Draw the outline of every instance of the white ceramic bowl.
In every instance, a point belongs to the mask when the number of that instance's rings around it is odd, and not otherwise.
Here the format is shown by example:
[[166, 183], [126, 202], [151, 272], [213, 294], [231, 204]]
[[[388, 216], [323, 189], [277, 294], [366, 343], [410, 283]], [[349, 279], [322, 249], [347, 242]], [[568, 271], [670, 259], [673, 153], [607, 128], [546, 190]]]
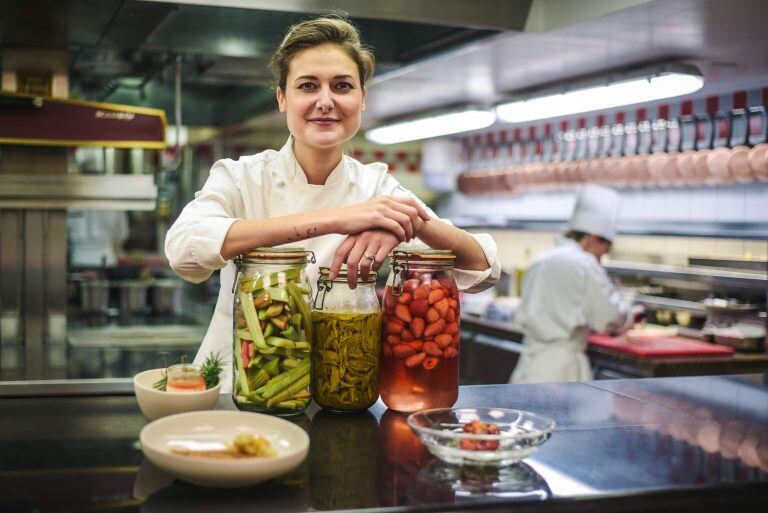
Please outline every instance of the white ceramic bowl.
[[151, 369], [138, 374], [133, 377], [134, 390], [140, 409], [147, 420], [152, 421], [165, 416], [186, 412], [214, 409], [219, 395], [221, 382], [214, 387], [201, 392], [182, 392], [160, 391], [153, 388], [153, 384], [159, 380], [164, 369]]
[[[140, 434], [141, 446], [145, 456], [155, 465], [178, 478], [198, 485], [218, 487], [233, 487], [255, 484], [282, 475], [297, 467], [306, 456], [309, 448], [309, 437], [299, 426], [279, 418], [263, 414], [235, 411], [208, 411], [186, 413], [166, 417], [153, 422], [143, 428]], [[216, 449], [232, 443], [239, 433], [248, 433], [265, 437], [276, 451], [278, 456], [265, 458], [219, 459], [183, 456], [170, 452], [170, 447], [175, 445], [187, 447], [205, 444], [207, 448]]]

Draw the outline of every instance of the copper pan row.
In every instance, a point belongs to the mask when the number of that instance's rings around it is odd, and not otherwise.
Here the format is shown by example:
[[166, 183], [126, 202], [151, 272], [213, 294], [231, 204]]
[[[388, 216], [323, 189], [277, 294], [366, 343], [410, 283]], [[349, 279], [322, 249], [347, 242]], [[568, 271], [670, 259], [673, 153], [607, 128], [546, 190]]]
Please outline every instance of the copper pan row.
[[[729, 115], [702, 117], [683, 122], [691, 124], [696, 135], [704, 129], [704, 141], [691, 141], [686, 151], [682, 139], [672, 145], [664, 143], [665, 151], [646, 152], [617, 156], [596, 156], [570, 160], [554, 160], [542, 156], [540, 161], [512, 164], [462, 173], [458, 180], [458, 189], [467, 194], [501, 193], [514, 193], [526, 190], [541, 190], [562, 189], [585, 183], [597, 183], [617, 187], [682, 187], [711, 186], [760, 181], [768, 183], [768, 145], [765, 141], [765, 134], [759, 136], [760, 142], [748, 143], [749, 115], [742, 142], [737, 142], [733, 129], [734, 113]], [[714, 140], [722, 122], [728, 122], [728, 131], [722, 145], [715, 147]], [[765, 116], [762, 110], [763, 131], [765, 128]]]

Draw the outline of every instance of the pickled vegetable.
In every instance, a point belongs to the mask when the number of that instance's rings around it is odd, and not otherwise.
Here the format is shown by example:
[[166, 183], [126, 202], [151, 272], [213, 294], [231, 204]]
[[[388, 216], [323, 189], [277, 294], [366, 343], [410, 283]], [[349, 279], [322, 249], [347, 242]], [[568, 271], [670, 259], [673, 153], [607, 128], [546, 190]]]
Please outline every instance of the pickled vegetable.
[[309, 385], [311, 340], [307, 326], [311, 319], [307, 303], [310, 291], [297, 283], [301, 275], [299, 268], [289, 268], [283, 271], [256, 276], [243, 276], [238, 283], [235, 302], [234, 355], [236, 369], [234, 383], [236, 397], [239, 408], [287, 413], [304, 411], [310, 400]]
[[326, 408], [341, 410], [355, 410], [368, 408], [378, 399], [381, 316], [379, 312], [363, 313], [337, 313], [317, 311], [313, 313], [313, 330], [315, 337], [315, 345], [312, 354], [312, 394], [316, 402]]

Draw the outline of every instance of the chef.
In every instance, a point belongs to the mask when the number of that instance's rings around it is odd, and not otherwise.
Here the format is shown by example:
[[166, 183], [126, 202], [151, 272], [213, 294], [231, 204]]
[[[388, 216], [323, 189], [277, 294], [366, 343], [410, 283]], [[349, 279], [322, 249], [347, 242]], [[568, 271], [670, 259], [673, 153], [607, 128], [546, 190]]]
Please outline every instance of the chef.
[[521, 303], [515, 315], [515, 325], [524, 335], [524, 347], [519, 361], [510, 379], [511, 383], [530, 383], [592, 380], [591, 368], [585, 352], [587, 336], [590, 329], [597, 331], [622, 331], [630, 327], [632, 320], [629, 305], [622, 301], [619, 290], [615, 287], [600, 264], [601, 258], [610, 251], [616, 230], [620, 200], [615, 190], [598, 186], [585, 186], [578, 194], [566, 235], [558, 239], [557, 246], [536, 257], [524, 277], [521, 292]]
[[67, 226], [70, 244], [70, 263], [73, 268], [96, 269], [108, 269], [117, 267], [119, 253], [122, 245], [128, 237], [129, 233], [128, 219], [126, 213], [121, 211], [83, 210], [72, 210], [67, 213], [68, 222]]
[[[283, 147], [234, 160], [226, 159], [215, 163], [203, 188], [184, 209], [167, 234], [165, 250], [172, 268], [184, 279], [198, 283], [220, 269], [221, 287], [213, 318], [194, 363], [200, 364], [208, 354], [218, 353], [228, 367], [232, 360], [232, 293], [235, 268], [230, 259], [259, 246], [299, 245], [314, 252], [318, 263], [308, 268], [312, 282], [317, 275], [317, 265], [331, 266], [333, 279], [343, 263], [347, 263], [349, 287], [356, 287], [358, 267], [363, 278], [380, 267], [389, 252], [400, 243], [418, 243], [436, 249], [451, 249], [456, 255], [456, 280], [461, 291], [481, 291], [495, 284], [500, 274], [496, 244], [488, 234], [471, 235], [440, 219], [388, 173], [385, 164], [363, 164], [343, 153], [343, 144], [357, 133], [365, 105], [365, 85], [374, 70], [373, 56], [360, 41], [357, 31], [345, 18], [330, 16], [302, 22], [292, 27], [272, 57], [272, 68], [277, 80], [276, 99], [291, 135]], [[222, 393], [231, 390], [231, 379], [223, 379]]]

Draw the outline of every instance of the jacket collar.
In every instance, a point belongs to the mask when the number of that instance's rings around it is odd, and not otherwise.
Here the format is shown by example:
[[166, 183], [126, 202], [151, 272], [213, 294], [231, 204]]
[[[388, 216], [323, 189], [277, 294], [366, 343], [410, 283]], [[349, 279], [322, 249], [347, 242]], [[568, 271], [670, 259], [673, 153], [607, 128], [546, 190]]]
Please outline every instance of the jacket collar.
[[[294, 137], [290, 136], [279, 152], [285, 163], [285, 176], [287, 184], [298, 184], [309, 185], [305, 174], [295, 157], [293, 150]], [[348, 157], [343, 154], [340, 162], [328, 176], [324, 185], [310, 185], [316, 187], [324, 187], [334, 185], [350, 179], [349, 174], [346, 168], [348, 165]]]
[[572, 239], [565, 236], [559, 233], [556, 238], [556, 246], [563, 246], [568, 247], [572, 249], [577, 249], [581, 251], [584, 251], [580, 244]]

